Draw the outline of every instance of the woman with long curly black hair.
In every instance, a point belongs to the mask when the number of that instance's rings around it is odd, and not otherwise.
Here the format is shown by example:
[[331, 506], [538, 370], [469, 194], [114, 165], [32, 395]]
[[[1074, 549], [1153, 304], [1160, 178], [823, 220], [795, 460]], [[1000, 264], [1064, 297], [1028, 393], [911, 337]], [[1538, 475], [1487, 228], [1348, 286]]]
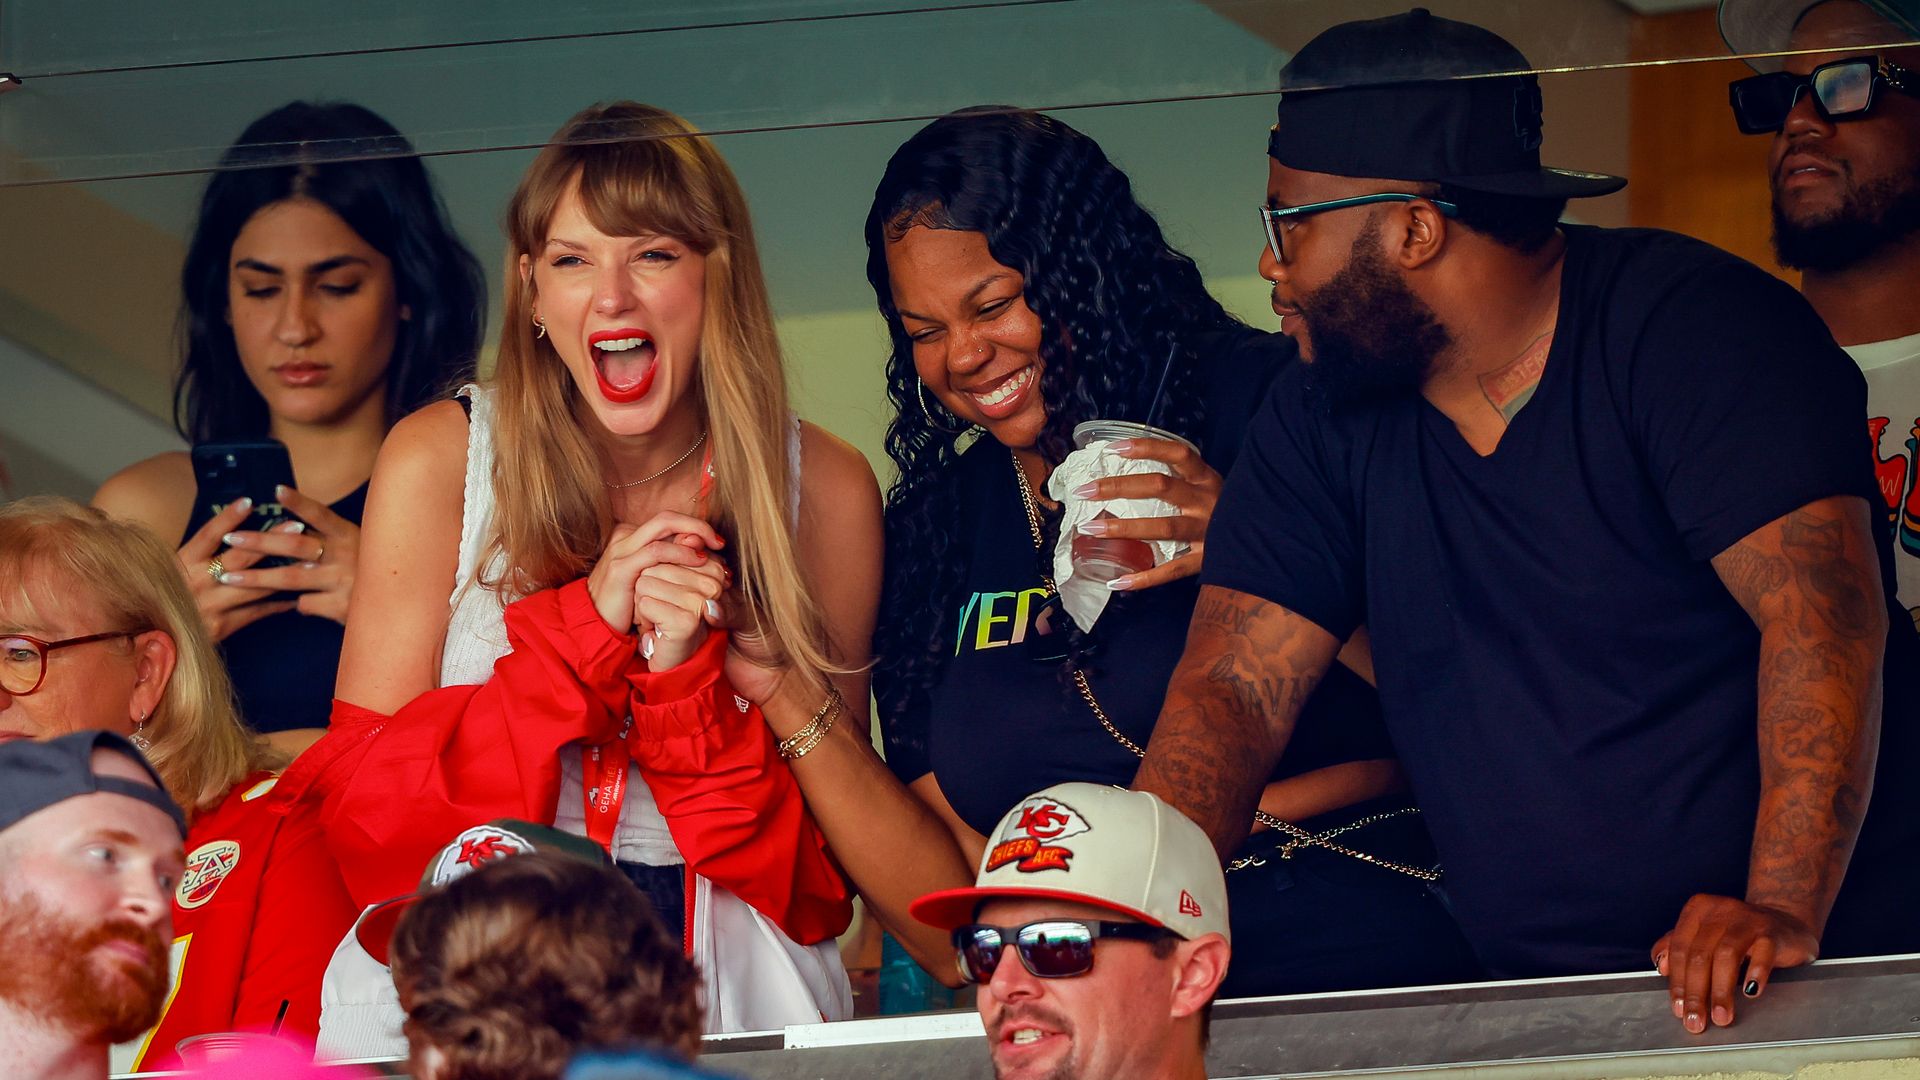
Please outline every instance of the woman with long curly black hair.
[[[978, 864], [994, 822], [1029, 793], [1062, 781], [1130, 784], [1182, 650], [1214, 500], [1268, 382], [1296, 357], [1290, 341], [1240, 325], [1207, 293], [1194, 262], [1170, 246], [1121, 173], [1090, 138], [1040, 113], [993, 107], [948, 115], [915, 134], [890, 160], [866, 223], [869, 278], [892, 339], [887, 375], [894, 412], [886, 445], [900, 473], [886, 499], [886, 567], [874, 678], [890, 768], [947, 823], [962, 851]], [[1472, 958], [1429, 887], [1434, 857], [1391, 752], [1372, 687], [1352, 668], [1336, 665], [1309, 703], [1229, 875], [1235, 957], [1223, 994], [1303, 992], [1442, 981], [1473, 976]], [[1047, 496], [1049, 476], [1073, 448], [1074, 426], [1091, 419], [1146, 421], [1193, 444], [1138, 437], [1112, 448], [1123, 457], [1161, 461], [1168, 471], [1106, 477], [1075, 490], [1079, 499], [1160, 498], [1177, 510], [1173, 517], [1098, 520], [1080, 534], [1188, 543], [1188, 554], [1113, 581], [1114, 597], [1091, 629], [1081, 630], [1056, 604], [1050, 570], [1061, 511]], [[1354, 668], [1368, 669], [1363, 645], [1348, 650]]]

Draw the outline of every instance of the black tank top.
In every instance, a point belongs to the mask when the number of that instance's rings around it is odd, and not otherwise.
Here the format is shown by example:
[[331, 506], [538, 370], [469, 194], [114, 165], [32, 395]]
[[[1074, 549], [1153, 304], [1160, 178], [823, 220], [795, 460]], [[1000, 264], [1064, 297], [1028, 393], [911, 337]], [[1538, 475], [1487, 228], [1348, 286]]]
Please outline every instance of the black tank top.
[[[264, 618], [234, 633], [219, 645], [230, 674], [242, 716], [254, 730], [264, 733], [303, 728], [326, 728], [344, 633], [344, 626], [330, 619], [289, 611]], [[368, 487], [366, 483], [330, 506], [330, 510], [356, 525], [361, 522]]]

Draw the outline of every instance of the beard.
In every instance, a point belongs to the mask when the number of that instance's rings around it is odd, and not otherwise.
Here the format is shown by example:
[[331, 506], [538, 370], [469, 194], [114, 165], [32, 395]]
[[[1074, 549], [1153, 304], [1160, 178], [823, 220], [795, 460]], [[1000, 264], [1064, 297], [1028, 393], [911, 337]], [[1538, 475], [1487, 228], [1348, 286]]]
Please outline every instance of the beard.
[[1453, 338], [1431, 310], [1387, 265], [1376, 221], [1355, 240], [1348, 263], [1323, 286], [1296, 303], [1305, 320], [1313, 358], [1307, 367], [1307, 388], [1331, 408], [1416, 395]]
[[1839, 271], [1858, 264], [1920, 231], [1920, 176], [1902, 173], [1865, 184], [1854, 185], [1848, 172], [1849, 181], [1840, 207], [1805, 220], [1795, 221], [1784, 215], [1777, 197], [1772, 204], [1775, 255], [1784, 266], [1805, 271]]
[[[7, 959], [0, 967], [0, 999], [87, 1044], [112, 1044], [127, 1041], [151, 1028], [159, 1017], [169, 985], [168, 950], [158, 931], [122, 920], [78, 926], [31, 896], [8, 897], [6, 917], [0, 920], [0, 955]], [[101, 946], [121, 941], [132, 943], [144, 953], [144, 961], [135, 967], [119, 957], [96, 955]]]

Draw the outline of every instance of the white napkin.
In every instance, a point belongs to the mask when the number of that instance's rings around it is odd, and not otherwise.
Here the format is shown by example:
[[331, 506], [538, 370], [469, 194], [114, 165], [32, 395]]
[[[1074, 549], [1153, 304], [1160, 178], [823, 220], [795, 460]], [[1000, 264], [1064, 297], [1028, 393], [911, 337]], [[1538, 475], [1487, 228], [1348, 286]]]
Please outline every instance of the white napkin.
[[[1172, 474], [1169, 466], [1156, 460], [1127, 458], [1107, 451], [1110, 441], [1101, 439], [1071, 453], [1053, 471], [1048, 483], [1048, 494], [1062, 506], [1063, 516], [1053, 559], [1053, 573], [1063, 605], [1081, 631], [1091, 630], [1113, 594], [1107, 584], [1075, 575], [1071, 548], [1079, 526], [1104, 512], [1116, 518], [1147, 518], [1172, 516], [1178, 511], [1170, 504], [1158, 498], [1140, 499], [1085, 500], [1071, 495], [1073, 490], [1090, 481], [1111, 477], [1149, 473]], [[1145, 541], [1153, 548], [1156, 567], [1184, 553], [1189, 545], [1171, 540]]]

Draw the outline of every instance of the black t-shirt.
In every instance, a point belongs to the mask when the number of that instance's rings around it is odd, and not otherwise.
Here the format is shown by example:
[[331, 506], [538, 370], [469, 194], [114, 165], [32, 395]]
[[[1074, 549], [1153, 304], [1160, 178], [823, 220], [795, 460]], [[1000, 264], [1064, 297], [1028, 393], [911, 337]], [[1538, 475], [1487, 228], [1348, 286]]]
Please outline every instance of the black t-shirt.
[[[1368, 625], [1387, 724], [1440, 852], [1453, 912], [1491, 971], [1512, 976], [1636, 970], [1694, 892], [1743, 896], [1758, 793], [1756, 629], [1708, 561], [1758, 527], [1818, 498], [1876, 490], [1860, 444], [1864, 380], [1796, 291], [1730, 255], [1673, 233], [1569, 227], [1556, 334], [1539, 388], [1489, 457], [1477, 456], [1444, 415], [1419, 396], [1330, 412], [1307, 396], [1297, 370], [1277, 382], [1212, 520], [1203, 581], [1276, 602], [1339, 636]], [[1856, 863], [1913, 839], [1912, 800], [1880, 784]], [[1904, 755], [1911, 776], [1912, 694], [1889, 681], [1882, 763]], [[1893, 618], [1887, 670], [1912, 674], [1914, 641], [1910, 619]]]
[[[963, 586], [953, 608], [937, 614], [953, 635], [954, 653], [931, 690], [927, 716], [890, 718], [888, 764], [908, 784], [932, 771], [955, 811], [971, 828], [987, 834], [1006, 810], [1034, 791], [1065, 781], [1131, 784], [1140, 760], [1104, 730], [1063, 673], [1064, 638], [1035, 625], [1045, 607], [1041, 571], [1006, 446], [986, 437], [965, 451], [956, 467], [955, 509], [962, 523]], [[1112, 724], [1139, 746], [1147, 743], [1184, 644], [1198, 585], [1190, 578], [1114, 599], [1097, 622], [1085, 672]], [[1220, 336], [1217, 347], [1206, 349], [1198, 375], [1205, 404], [1205, 429], [1195, 441], [1209, 464], [1225, 473], [1238, 451], [1250, 416], [1275, 373], [1294, 361], [1293, 344], [1282, 336], [1244, 330]], [[1372, 688], [1344, 668], [1336, 668], [1311, 701], [1277, 777], [1341, 762], [1392, 756]], [[1048, 621], [1066, 617], [1056, 606]]]

